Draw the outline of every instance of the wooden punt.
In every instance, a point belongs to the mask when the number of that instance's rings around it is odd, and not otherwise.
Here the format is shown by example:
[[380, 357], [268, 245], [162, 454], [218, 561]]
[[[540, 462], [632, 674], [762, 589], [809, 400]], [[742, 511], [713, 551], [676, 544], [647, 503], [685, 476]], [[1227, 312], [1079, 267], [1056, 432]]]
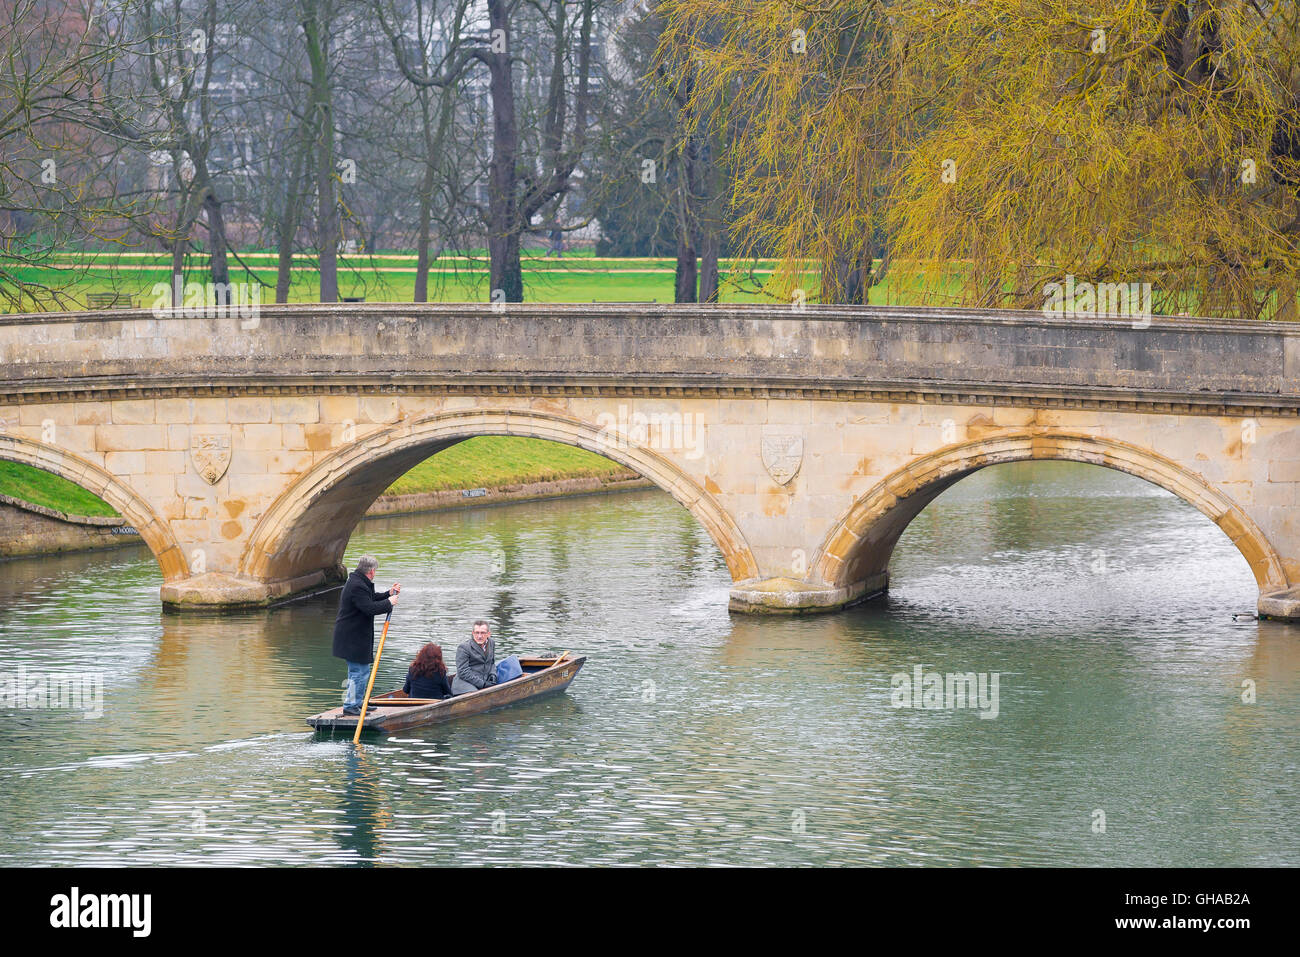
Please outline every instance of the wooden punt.
[[[506, 683], [446, 699], [413, 699], [400, 690], [371, 697], [362, 732], [389, 732], [449, 721], [564, 692], [585, 663], [586, 657], [567, 654], [559, 658], [520, 657], [523, 676]], [[355, 731], [359, 716], [345, 716], [341, 706], [305, 719], [316, 731]]]

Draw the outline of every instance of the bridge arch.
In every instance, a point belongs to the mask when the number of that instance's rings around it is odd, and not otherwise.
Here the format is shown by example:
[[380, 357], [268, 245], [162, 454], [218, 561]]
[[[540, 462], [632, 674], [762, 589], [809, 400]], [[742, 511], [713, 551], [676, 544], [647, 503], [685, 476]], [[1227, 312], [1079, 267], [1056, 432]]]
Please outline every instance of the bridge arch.
[[1161, 487], [1196, 507], [1223, 530], [1247, 561], [1262, 593], [1289, 585], [1280, 556], [1262, 531], [1237, 503], [1190, 470], [1155, 453], [1124, 442], [1081, 434], [1035, 430], [1007, 432], [945, 447], [901, 467], [858, 499], [834, 524], [811, 561], [812, 580], [851, 590], [856, 583], [884, 581], [893, 550], [908, 524], [941, 493], [966, 476], [991, 465], [1032, 460], [1065, 460], [1098, 465], [1129, 473]]
[[758, 566], [740, 528], [710, 494], [665, 457], [614, 432], [578, 418], [539, 410], [502, 408], [445, 411], [403, 420], [367, 435], [327, 456], [299, 479], [275, 501], [255, 526], [239, 564], [239, 576], [269, 583], [283, 583], [289, 591], [311, 586], [309, 580], [324, 570], [326, 579], [336, 574], [349, 538], [370, 505], [401, 475], [431, 455], [468, 438], [486, 435], [504, 435], [545, 439], [587, 449], [635, 471], [671, 495], [699, 521], [722, 552], [734, 581], [756, 575]]
[[143, 498], [110, 473], [89, 461], [53, 446], [14, 434], [0, 433], [0, 459], [31, 466], [59, 476], [97, 495], [119, 512], [129, 524], [135, 528], [158, 562], [165, 582], [185, 580], [189, 573], [187, 560], [170, 527]]

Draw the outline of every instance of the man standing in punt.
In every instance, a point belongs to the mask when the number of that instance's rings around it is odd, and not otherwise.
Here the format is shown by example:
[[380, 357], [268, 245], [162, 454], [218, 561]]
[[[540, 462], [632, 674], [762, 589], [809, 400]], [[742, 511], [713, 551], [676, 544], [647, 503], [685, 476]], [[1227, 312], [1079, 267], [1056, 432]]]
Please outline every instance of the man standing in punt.
[[394, 583], [389, 591], [380, 594], [375, 592], [373, 582], [377, 568], [377, 558], [365, 554], [359, 560], [356, 568], [349, 576], [342, 590], [333, 638], [333, 655], [346, 661], [348, 678], [343, 711], [344, 715], [358, 715], [373, 664], [374, 617], [393, 611], [401, 585]]

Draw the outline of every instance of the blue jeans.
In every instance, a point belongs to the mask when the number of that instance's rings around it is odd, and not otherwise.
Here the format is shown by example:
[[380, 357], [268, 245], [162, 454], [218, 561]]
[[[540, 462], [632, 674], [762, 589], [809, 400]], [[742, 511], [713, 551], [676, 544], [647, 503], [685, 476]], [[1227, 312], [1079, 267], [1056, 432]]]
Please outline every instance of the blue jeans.
[[371, 663], [361, 663], [346, 661], [348, 678], [344, 701], [344, 709], [360, 709], [372, 667]]

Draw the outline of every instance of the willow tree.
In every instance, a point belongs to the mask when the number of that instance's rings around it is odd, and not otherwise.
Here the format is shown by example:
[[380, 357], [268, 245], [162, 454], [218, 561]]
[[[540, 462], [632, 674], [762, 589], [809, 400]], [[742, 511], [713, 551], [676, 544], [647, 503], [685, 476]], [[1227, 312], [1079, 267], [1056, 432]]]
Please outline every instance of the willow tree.
[[666, 23], [659, 50], [663, 71], [678, 88], [690, 91], [683, 115], [705, 118], [728, 139], [724, 159], [733, 177], [731, 228], [735, 252], [741, 257], [777, 257], [781, 262], [765, 289], [784, 300], [812, 285], [811, 267], [820, 266], [820, 292], [812, 294], [825, 302], [865, 303], [879, 275], [875, 262], [886, 258], [885, 216], [891, 172], [914, 121], [894, 92], [907, 52], [897, 39], [889, 3], [863, 0], [817, 5], [767, 0], [666, 0], [660, 9]]
[[[1294, 3], [1254, 4], [1111, 0], [1089, 3], [1013, 0], [913, 0], [895, 9], [914, 61], [928, 67], [911, 78], [946, 77], [942, 95], [932, 99], [931, 126], [901, 169], [891, 209], [898, 254], [910, 257], [932, 293], [981, 304], [1044, 304], [1044, 285], [1072, 275], [1076, 281], [1152, 283], [1159, 311], [1196, 311], [1243, 317], [1295, 316], [1295, 273], [1300, 264], [1300, 134], [1300, 12]], [[954, 273], [953, 260], [971, 260]]]
[[1294, 317], [1300, 252], [1300, 5], [1291, 0], [1269, 3], [1169, 0], [852, 0], [818, 5], [757, 0], [666, 0], [662, 54], [701, 71], [706, 92], [726, 93], [743, 124], [734, 142], [738, 239], [751, 250], [769, 250], [785, 259], [779, 289], [794, 285], [804, 257], [821, 264], [825, 300], [863, 301], [873, 281], [872, 258], [886, 236], [894, 295], [934, 302], [988, 305], [1042, 305], [1046, 289], [1072, 275], [1076, 281], [1150, 284], [1158, 310]]
[[[1300, 69], [1300, 11], [1295, 3], [1190, 3], [1165, 0], [980, 0], [909, 0], [893, 9], [909, 47], [909, 103], [926, 102], [929, 128], [900, 169], [890, 208], [897, 253], [907, 259], [930, 295], [983, 304], [1043, 305], [1044, 285], [1071, 274], [1078, 280], [1152, 284], [1159, 311], [1196, 311], [1245, 317], [1294, 316], [1300, 250]], [[954, 271], [954, 260], [969, 260], [969, 265]]]

